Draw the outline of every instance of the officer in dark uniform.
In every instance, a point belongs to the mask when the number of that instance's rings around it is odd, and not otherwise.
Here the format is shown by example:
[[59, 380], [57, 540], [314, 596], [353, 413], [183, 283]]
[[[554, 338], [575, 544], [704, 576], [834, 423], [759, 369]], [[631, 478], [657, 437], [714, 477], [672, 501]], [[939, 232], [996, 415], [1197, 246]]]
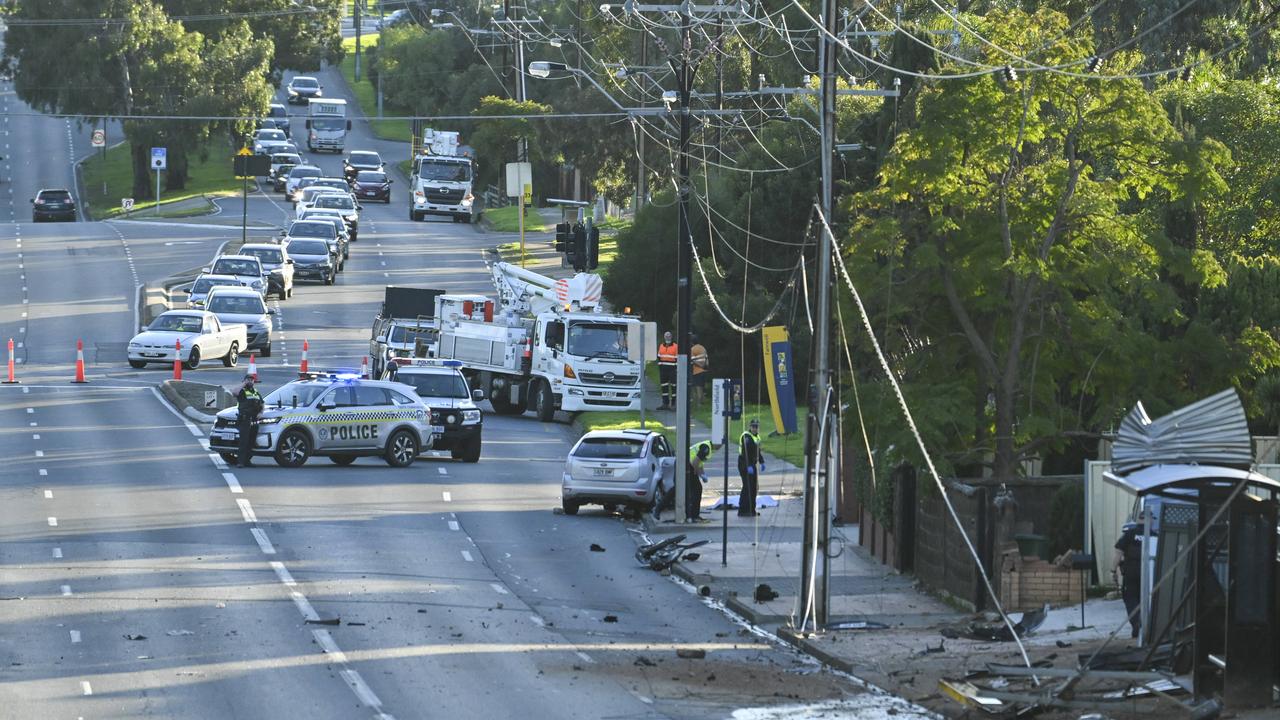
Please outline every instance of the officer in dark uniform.
[[1144, 531], [1141, 523], [1126, 523], [1116, 544], [1115, 570], [1121, 578], [1122, 596], [1131, 626], [1131, 638], [1137, 638], [1141, 627], [1141, 616], [1138, 610], [1140, 604], [1141, 568], [1143, 543], [1142, 536]]
[[760, 448], [759, 421], [753, 418], [750, 422], [747, 430], [741, 434], [738, 461], [738, 468], [742, 485], [742, 490], [739, 502], [738, 515], [744, 517], [757, 516], [756, 504], [759, 481], [759, 473], [763, 471], [765, 466]]
[[257, 421], [264, 407], [264, 400], [254, 386], [255, 378], [251, 375], [246, 375], [243, 385], [236, 395], [238, 412], [237, 421], [238, 438], [239, 444], [237, 458], [240, 467], [250, 467], [252, 462], [252, 452], [256, 431]]

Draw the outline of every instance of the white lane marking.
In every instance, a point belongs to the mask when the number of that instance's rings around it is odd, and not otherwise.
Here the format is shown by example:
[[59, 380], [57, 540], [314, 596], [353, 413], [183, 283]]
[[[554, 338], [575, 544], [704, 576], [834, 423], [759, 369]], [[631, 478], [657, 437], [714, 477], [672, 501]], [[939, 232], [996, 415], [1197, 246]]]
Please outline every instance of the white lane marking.
[[381, 707], [381, 701], [365, 683], [359, 674], [354, 670], [347, 669], [340, 672], [362, 703], [371, 708], [377, 709]]
[[588, 655], [584, 652], [580, 651], [577, 651], [574, 653], [584, 661], [588, 663], [594, 663], [595, 661]]
[[448, 521], [448, 526], [451, 531], [458, 531], [460, 528], [458, 522], [450, 520], [452, 521]]
[[335, 663], [346, 664], [348, 661], [346, 656], [336, 644], [328, 630], [322, 629], [313, 629], [312, 633], [321, 649], [325, 654], [330, 656]]
[[255, 540], [264, 554], [271, 555], [277, 554], [275, 549], [264, 531], [258, 528], [251, 528], [251, 532]]
[[51, 527], [58, 527], [58, 521], [56, 517], [51, 516], [47, 518], [48, 524]]
[[451, 502], [452, 498], [451, 497], [451, 493], [448, 491], [442, 491], [443, 502]]
[[291, 598], [305, 619], [314, 621], [320, 618], [305, 596], [301, 592], [293, 591], [291, 594]]
[[209, 453], [209, 457], [217, 469], [222, 470], [227, 469], [227, 465], [218, 453]]
[[44, 497], [47, 499], [52, 499], [53, 497], [53, 492], [50, 490], [45, 490], [44, 493]]
[[203, 437], [201, 430], [172, 406], [155, 387], [148, 388], [161, 404], [180, 420], [193, 436], [198, 437]]
[[31, 407], [27, 407], [29, 408], [26, 408], [26, 413], [29, 414], [34, 414], [35, 410]]
[[61, 548], [56, 547], [52, 549], [52, 553], [53, 557], [59, 559], [63, 558], [63, 553]]
[[41, 476], [47, 476], [48, 472], [47, 473], [47, 469], [39, 469], [38, 474]]
[[490, 583], [490, 587], [499, 594], [505, 595], [510, 594], [508, 590], [500, 584], [496, 583]]
[[88, 696], [92, 696], [93, 692], [91, 685], [88, 681], [81, 681], [81, 686], [83, 695]]
[[225, 471], [222, 475], [232, 493], [239, 494], [243, 492], [242, 488], [234, 474]]
[[80, 643], [82, 638], [81, 637], [81, 632], [76, 630], [69, 630], [70, 639], [71, 643]]
[[248, 523], [252, 523], [256, 524], [258, 521], [249, 500], [242, 498], [238, 498], [236, 502], [242, 514], [244, 521]]
[[474, 559], [470, 552], [462, 549], [461, 554], [464, 560], [468, 562], [474, 562]]
[[546, 627], [545, 622], [539, 616], [535, 615], [528, 616], [531, 621], [540, 627]]
[[35, 434], [33, 434], [32, 439], [35, 440], [40, 440], [41, 436], [37, 433]]
[[35, 452], [35, 456], [38, 457], [44, 457], [44, 451], [40, 450], [36, 450]]
[[69, 585], [61, 585], [61, 595], [64, 597], [68, 597], [72, 595], [71, 589]]
[[292, 587], [297, 584], [284, 564], [278, 561], [271, 561], [270, 565], [275, 572], [277, 576], [284, 585]]
[[444, 467], [440, 467], [438, 468], [437, 469], [439, 474], [442, 475], [447, 475], [447, 471]]

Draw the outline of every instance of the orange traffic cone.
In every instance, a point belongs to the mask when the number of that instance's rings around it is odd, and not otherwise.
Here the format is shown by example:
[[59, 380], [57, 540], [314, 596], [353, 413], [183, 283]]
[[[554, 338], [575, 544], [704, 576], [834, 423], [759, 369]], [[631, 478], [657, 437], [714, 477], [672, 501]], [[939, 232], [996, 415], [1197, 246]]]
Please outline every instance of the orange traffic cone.
[[247, 372], [247, 376], [251, 376], [256, 383], [258, 379], [258, 376], [256, 368], [255, 358], [254, 354], [249, 356], [250, 361], [249, 364], [249, 368]]
[[308, 371], [308, 358], [309, 342], [304, 339], [302, 350], [302, 356], [299, 374], [306, 374]]
[[369, 375], [368, 364], [369, 361], [368, 356], [364, 356], [362, 360], [361, 371], [361, 377], [364, 379], [369, 379]]
[[15, 378], [15, 361], [14, 342], [11, 337], [8, 341], [8, 351], [7, 380], [2, 384], [18, 384]]
[[77, 351], [76, 370], [75, 379], [71, 382], [79, 384], [87, 383], [85, 376], [84, 357], [82, 340], [77, 339]]
[[180, 340], [175, 340], [175, 355], [173, 375], [173, 380], [179, 381], [182, 380], [182, 362], [180, 358], [181, 342]]

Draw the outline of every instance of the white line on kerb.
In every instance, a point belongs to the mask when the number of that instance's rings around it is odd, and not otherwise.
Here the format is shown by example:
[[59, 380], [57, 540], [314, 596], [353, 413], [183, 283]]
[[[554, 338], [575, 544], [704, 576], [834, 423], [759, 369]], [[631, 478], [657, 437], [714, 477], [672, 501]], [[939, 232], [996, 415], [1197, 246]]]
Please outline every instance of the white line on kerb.
[[232, 493], [241, 494], [243, 490], [234, 474], [225, 471], [222, 475]]
[[244, 521], [248, 523], [252, 523], [256, 524], [258, 521], [250, 503], [249, 500], [242, 498], [238, 498], [236, 502], [242, 514]]
[[255, 540], [264, 554], [271, 555], [277, 554], [275, 549], [264, 531], [258, 528], [251, 528], [250, 530]]
[[72, 591], [69, 585], [61, 585], [61, 595], [64, 597], [68, 597], [72, 595]]
[[77, 630], [69, 630], [70, 642], [74, 644], [81, 642], [81, 632]]
[[296, 582], [283, 563], [276, 561], [271, 561], [270, 565], [282, 583], [287, 586], [296, 586]]
[[471, 555], [469, 551], [464, 550], [460, 551], [462, 556], [465, 561], [470, 562], [474, 562], [473, 556]]
[[88, 681], [81, 681], [81, 686], [83, 695], [87, 696], [91, 696], [93, 693], [92, 687]]
[[505, 595], [510, 594], [508, 590], [500, 584], [496, 583], [490, 583], [490, 587], [494, 589], [496, 593]]
[[314, 621], [320, 618], [305, 596], [301, 593], [296, 591], [291, 591], [291, 598], [305, 619]]
[[451, 497], [451, 493], [448, 491], [442, 491], [442, 497], [444, 502], [451, 502], [452, 498]]
[[448, 526], [451, 531], [458, 531], [460, 528], [459, 523], [451, 520], [452, 521], [448, 521]]

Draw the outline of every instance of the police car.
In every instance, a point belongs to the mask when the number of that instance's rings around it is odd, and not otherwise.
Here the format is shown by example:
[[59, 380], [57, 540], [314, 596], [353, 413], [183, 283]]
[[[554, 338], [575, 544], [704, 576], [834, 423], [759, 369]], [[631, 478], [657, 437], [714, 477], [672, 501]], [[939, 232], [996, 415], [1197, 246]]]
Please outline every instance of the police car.
[[[392, 467], [407, 467], [445, 431], [443, 427], [432, 425], [432, 411], [410, 388], [395, 382], [363, 379], [359, 374], [319, 372], [282, 386], [264, 398], [264, 407], [254, 445], [254, 456], [271, 456], [282, 467], [299, 467], [312, 455], [325, 456], [338, 465], [349, 465], [360, 456], [382, 456]], [[210, 436], [210, 447], [230, 463], [238, 450], [237, 408], [230, 408], [219, 413]]]
[[384, 378], [412, 387], [423, 401], [431, 407], [431, 425], [443, 427], [443, 434], [437, 437], [433, 450], [450, 450], [452, 458], [476, 463], [480, 458], [482, 438], [482, 414], [473, 401], [484, 398], [480, 390], [472, 391], [460, 370], [462, 363], [456, 360], [446, 360], [411, 358], [394, 358], [384, 372]]

